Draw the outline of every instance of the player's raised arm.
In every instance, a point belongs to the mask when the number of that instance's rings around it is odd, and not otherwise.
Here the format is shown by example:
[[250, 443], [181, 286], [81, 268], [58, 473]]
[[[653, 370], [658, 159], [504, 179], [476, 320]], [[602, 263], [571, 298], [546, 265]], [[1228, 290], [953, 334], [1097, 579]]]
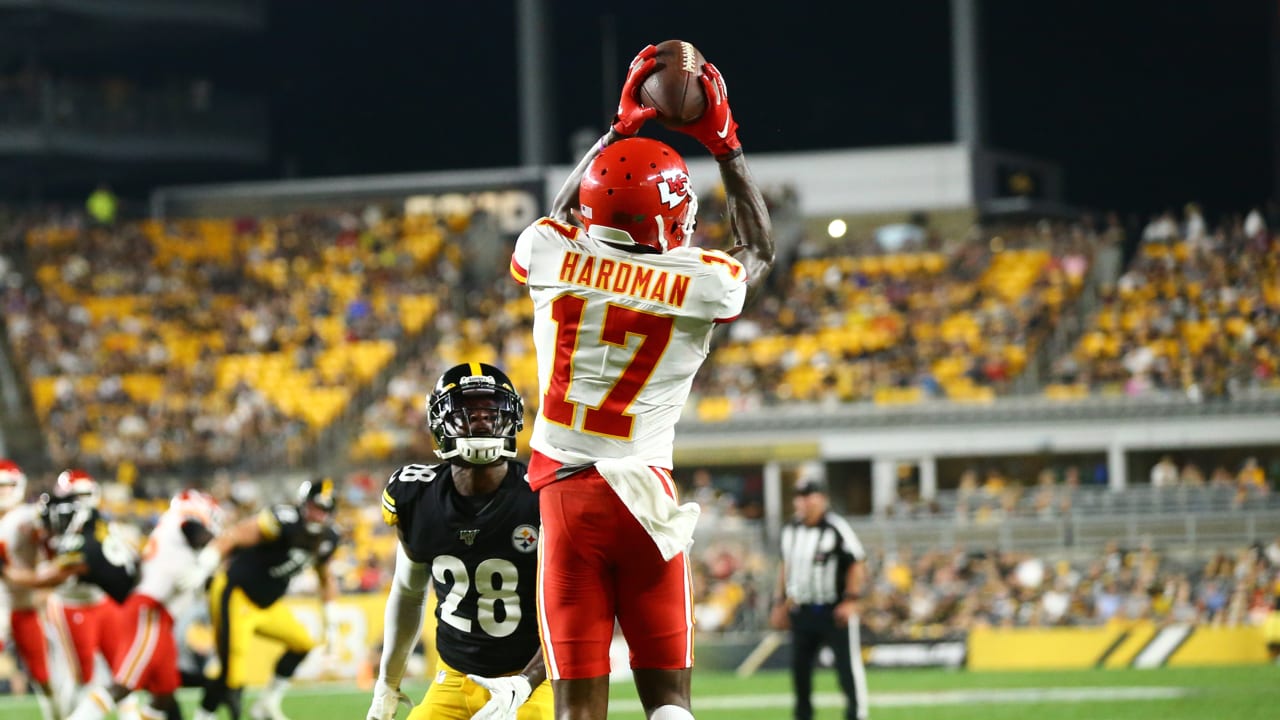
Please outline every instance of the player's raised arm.
[[383, 645], [378, 678], [375, 684], [373, 700], [366, 720], [392, 720], [400, 703], [412, 707], [412, 703], [399, 689], [411, 651], [421, 633], [426, 592], [431, 575], [427, 564], [414, 561], [406, 554], [403, 545], [397, 545], [396, 562], [393, 582], [385, 605]]
[[650, 44], [633, 59], [623, 86], [617, 113], [609, 130], [586, 153], [565, 181], [553, 201], [550, 216], [562, 222], [572, 221], [571, 211], [579, 207], [579, 190], [582, 179], [593, 159], [607, 146], [620, 140], [636, 135], [647, 120], [653, 118], [658, 111], [654, 108], [642, 106], [637, 94], [646, 77], [652, 72], [656, 63], [655, 56], [658, 48]]
[[718, 69], [711, 63], [705, 63], [700, 77], [707, 99], [707, 108], [697, 122], [676, 128], [681, 132], [692, 136], [705, 146], [717, 161], [726, 194], [729, 220], [736, 245], [729, 252], [744, 265], [748, 275], [748, 289], [744, 305], [750, 305], [757, 296], [774, 264], [775, 254], [771, 223], [765, 201], [750, 174], [737, 133], [738, 126], [728, 102], [726, 85]]
[[[270, 510], [261, 511], [259, 516], [245, 519], [218, 535], [206, 540], [196, 559], [196, 563], [178, 578], [177, 587], [184, 590], [189, 590], [201, 587], [218, 568], [224, 558], [233, 550], [258, 544], [266, 537], [267, 517], [271, 517], [270, 522], [275, 522]], [[189, 543], [199, 542], [184, 522], [183, 533]], [[206, 536], [211, 534], [206, 530]]]

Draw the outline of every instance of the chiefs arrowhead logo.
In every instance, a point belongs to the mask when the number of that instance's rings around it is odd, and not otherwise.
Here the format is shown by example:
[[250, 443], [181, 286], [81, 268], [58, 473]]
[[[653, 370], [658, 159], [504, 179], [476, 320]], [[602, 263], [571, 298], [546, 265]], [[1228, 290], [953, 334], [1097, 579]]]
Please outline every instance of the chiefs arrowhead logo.
[[660, 201], [664, 204], [673, 209], [689, 198], [689, 178], [687, 174], [679, 170], [664, 171], [657, 185], [660, 195]]

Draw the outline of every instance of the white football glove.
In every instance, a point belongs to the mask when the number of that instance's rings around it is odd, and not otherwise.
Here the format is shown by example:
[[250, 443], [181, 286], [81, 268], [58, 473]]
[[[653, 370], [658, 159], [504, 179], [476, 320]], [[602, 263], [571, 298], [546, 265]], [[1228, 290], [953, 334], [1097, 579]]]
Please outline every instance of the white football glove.
[[399, 706], [404, 704], [411, 712], [414, 706], [413, 702], [397, 688], [391, 688], [380, 677], [375, 683], [372, 702], [365, 720], [394, 720]]
[[177, 590], [184, 591], [203, 590], [203, 586], [220, 565], [223, 557], [212, 544], [207, 546], [197, 554], [195, 563], [183, 571], [177, 578], [175, 584]]
[[516, 720], [519, 709], [533, 692], [528, 679], [521, 675], [490, 678], [469, 674], [468, 678], [490, 692], [490, 700], [473, 716], [471, 720]]

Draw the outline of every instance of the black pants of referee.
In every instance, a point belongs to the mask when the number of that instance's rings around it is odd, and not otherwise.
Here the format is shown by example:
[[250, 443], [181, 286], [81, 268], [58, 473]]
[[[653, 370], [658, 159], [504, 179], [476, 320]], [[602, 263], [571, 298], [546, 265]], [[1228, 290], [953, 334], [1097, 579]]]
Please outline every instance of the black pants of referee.
[[864, 720], [867, 716], [867, 704], [865, 674], [861, 657], [860, 632], [856, 616], [851, 621], [849, 627], [836, 626], [833, 605], [801, 605], [792, 609], [790, 616], [792, 643], [791, 673], [795, 697], [794, 720], [812, 720], [814, 713], [812, 702], [812, 677], [818, 654], [824, 645], [833, 651], [840, 686], [847, 699], [846, 720]]

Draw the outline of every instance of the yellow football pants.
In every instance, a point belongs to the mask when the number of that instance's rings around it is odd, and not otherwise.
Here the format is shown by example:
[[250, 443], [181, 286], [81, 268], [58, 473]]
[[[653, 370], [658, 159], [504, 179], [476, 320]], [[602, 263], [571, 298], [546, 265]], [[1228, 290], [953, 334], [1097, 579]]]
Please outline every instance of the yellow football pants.
[[239, 587], [228, 587], [225, 572], [219, 572], [211, 583], [209, 594], [211, 622], [215, 632], [216, 645], [226, 685], [229, 689], [243, 688], [246, 683], [245, 675], [251, 638], [256, 635], [282, 643], [291, 652], [306, 653], [315, 648], [317, 643], [310, 633], [283, 603], [277, 602], [266, 608], [257, 607]]
[[[489, 692], [467, 678], [465, 674], [454, 669], [438, 659], [432, 684], [422, 702], [415, 707], [409, 716], [409, 720], [469, 720], [489, 699]], [[550, 680], [535, 688], [530, 698], [518, 709], [518, 720], [554, 720], [554, 705]]]

